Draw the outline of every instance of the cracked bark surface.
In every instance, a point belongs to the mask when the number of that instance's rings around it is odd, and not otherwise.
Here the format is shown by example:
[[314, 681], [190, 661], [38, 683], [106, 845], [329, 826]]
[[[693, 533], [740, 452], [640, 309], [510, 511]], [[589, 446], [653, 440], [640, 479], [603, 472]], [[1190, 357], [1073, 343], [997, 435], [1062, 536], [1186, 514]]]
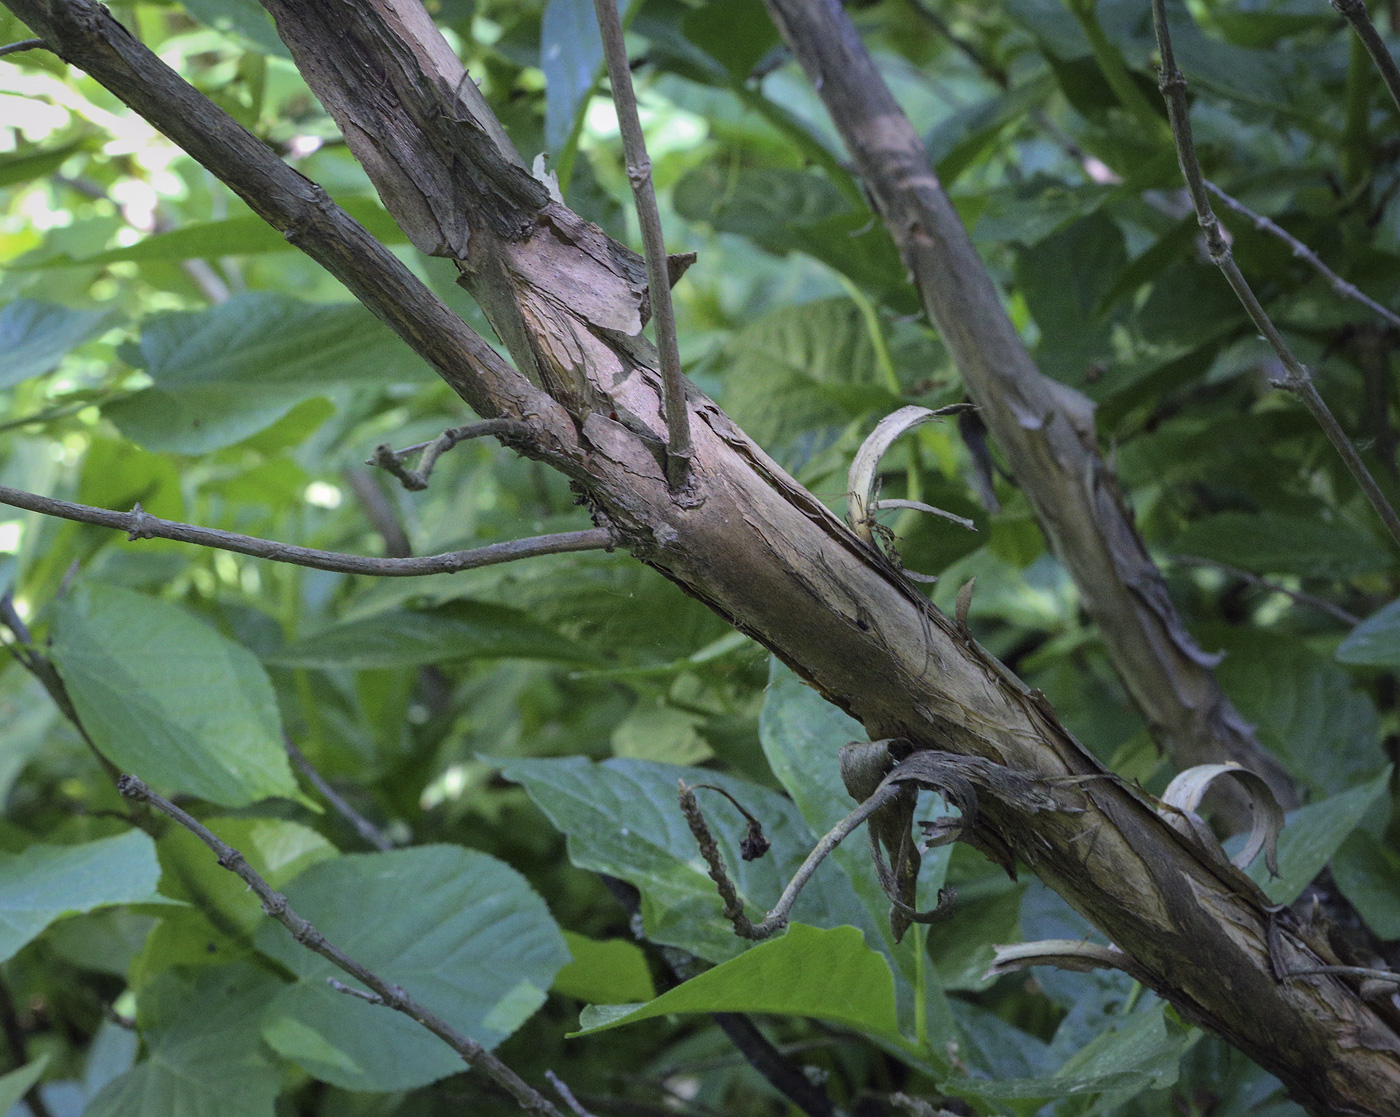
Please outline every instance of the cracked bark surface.
[[[182, 82], [90, 0], [4, 0], [65, 58], [102, 82], [246, 198], [254, 208], [329, 269], [425, 357], [480, 414], [524, 419], [540, 431], [526, 451], [567, 472], [599, 521], [617, 529], [629, 550], [760, 641], [867, 728], [872, 739], [905, 738], [917, 748], [979, 757], [1041, 779], [1073, 778], [1076, 810], [1031, 810], [1016, 796], [983, 795], [979, 822], [1132, 957], [1136, 972], [1189, 1019], [1222, 1035], [1283, 1080], [1294, 1097], [1314, 1113], [1392, 1114], [1400, 1089], [1400, 1016], [1387, 1004], [1362, 1001], [1353, 982], [1334, 974], [1280, 981], [1275, 970], [1340, 963], [1322, 930], [1281, 911], [1218, 853], [1178, 833], [1157, 815], [1150, 797], [1110, 775], [1063, 729], [1043, 696], [1028, 690], [698, 393], [691, 398], [697, 504], [683, 507], [670, 494], [657, 451], [664, 441], [659, 379], [641, 328], [647, 314], [638, 258], [538, 190], [426, 15], [409, 1], [267, 0], [283, 37], [414, 243], [459, 260], [464, 277], [522, 371], [517, 373], [320, 192]], [[1019, 395], [1002, 402], [1023, 430], [1047, 429], [1060, 441], [1079, 438], [1062, 404]]]

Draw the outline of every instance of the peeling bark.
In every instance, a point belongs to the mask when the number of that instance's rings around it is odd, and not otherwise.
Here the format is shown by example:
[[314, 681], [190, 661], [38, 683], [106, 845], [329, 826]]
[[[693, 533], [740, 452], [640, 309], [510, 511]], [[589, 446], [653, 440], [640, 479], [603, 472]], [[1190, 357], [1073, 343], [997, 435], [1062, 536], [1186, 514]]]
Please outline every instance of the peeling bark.
[[[557, 204], [540, 200], [479, 97], [471, 96], [433, 26], [409, 0], [266, 0], [297, 60], [416, 243], [453, 257], [525, 376], [515, 372], [348, 218], [130, 38], [91, 0], [3, 0], [62, 56], [105, 84], [283, 228], [424, 355], [478, 412], [529, 419], [544, 432], [530, 452], [565, 470], [585, 495], [597, 520], [619, 531], [628, 549], [771, 649], [878, 739], [903, 738], [917, 748], [983, 758], [1035, 779], [1072, 783], [1083, 811], [1041, 810], [1022, 795], [983, 792], [978, 822], [1100, 928], [1150, 984], [1190, 1019], [1217, 1032], [1271, 1070], [1312, 1113], [1392, 1114], [1400, 1089], [1400, 1016], [1386, 1003], [1366, 1003], [1352, 981], [1330, 974], [1280, 981], [1277, 969], [1337, 964], [1324, 933], [1273, 907], [1237, 869], [1160, 819], [1151, 798], [1107, 772], [1059, 725], [1052, 709], [925, 599], [880, 555], [788, 476], [701, 393], [691, 394], [696, 506], [676, 503], [657, 451], [664, 444], [659, 377], [640, 329], [645, 313], [636, 257]], [[1060, 400], [1015, 391], [999, 402], [1045, 469], [1072, 474], [1078, 435]], [[981, 357], [995, 370], [1016, 356], [994, 347]], [[1090, 473], [1078, 481], [1090, 495], [1101, 493], [1102, 479]], [[953, 251], [930, 238], [920, 251]]]

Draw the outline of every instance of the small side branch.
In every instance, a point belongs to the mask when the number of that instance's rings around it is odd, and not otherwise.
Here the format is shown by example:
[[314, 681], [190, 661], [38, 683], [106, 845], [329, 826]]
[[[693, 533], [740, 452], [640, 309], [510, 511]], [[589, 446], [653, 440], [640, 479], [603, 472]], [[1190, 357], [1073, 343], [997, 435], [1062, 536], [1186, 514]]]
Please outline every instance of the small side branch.
[[387, 851], [394, 848], [394, 842], [350, 804], [309, 761], [289, 736], [284, 735], [284, 747], [291, 761], [307, 780], [342, 818], [346, 820], [363, 840], [380, 851]]
[[680, 362], [667, 259], [651, 174], [651, 166], [640, 123], [621, 23], [615, 0], [594, 0], [614, 102], [616, 107], [627, 167], [642, 234], [651, 309], [655, 324], [663, 388], [663, 401], [668, 434], [667, 478], [673, 492], [681, 490], [687, 484], [693, 452], [688, 405]]
[[1400, 328], [1400, 316], [1370, 297], [1326, 266], [1313, 250], [1269, 218], [1254, 211], [1212, 182], [1205, 180], [1205, 187], [1228, 208], [1251, 222], [1255, 228], [1278, 239], [1287, 245], [1295, 256], [1303, 260], [1324, 278], [1339, 295], [1358, 302], [1391, 325]]
[[356, 995], [404, 1014], [440, 1038], [469, 1065], [481, 1071], [510, 1094], [522, 1108], [541, 1117], [564, 1117], [560, 1110], [478, 1042], [454, 1028], [397, 986], [389, 983], [330, 943], [311, 923], [294, 912], [284, 895], [274, 890], [248, 863], [241, 853], [226, 843], [181, 808], [158, 795], [140, 780], [130, 775], [120, 778], [117, 789], [130, 801], [149, 805], [193, 834], [217, 855], [219, 865], [241, 878], [261, 901], [264, 912], [284, 926], [297, 942], [324, 958], [368, 988], [368, 994], [356, 989]]
[[47, 45], [43, 39], [37, 38], [31, 38], [0, 46], [0, 58], [13, 54], [35, 49], [47, 49]]
[[[427, 488], [429, 478], [439, 457], [460, 442], [484, 436], [505, 436], [520, 440], [528, 439], [534, 432], [529, 424], [516, 420], [499, 418], [486, 420], [448, 429], [435, 439], [395, 451], [385, 444], [377, 447], [374, 456], [364, 463], [384, 469], [398, 479], [405, 489], [416, 492]], [[421, 455], [416, 469], [406, 468], [404, 460], [419, 451]]]
[[717, 844], [704, 818], [692, 787], [681, 780], [678, 785], [680, 806], [724, 903], [724, 913], [740, 937], [755, 940], [765, 939], [785, 928], [801, 891], [823, 860], [853, 831], [883, 805], [901, 792], [896, 782], [886, 782], [823, 837], [807, 857], [783, 892], [774, 908], [757, 924], [750, 921], [735, 887], [729, 877]]
[[[1165, 100], [1179, 163], [1211, 259], [1220, 269], [1256, 328], [1270, 345], [1287, 371], [1283, 379], [1275, 383], [1298, 396], [1344, 461], [1395, 542], [1400, 545], [1400, 519], [1316, 388], [1310, 372], [1295, 356], [1238, 267], [1209, 200], [1209, 194], [1194, 145], [1186, 93], [1186, 80], [1175, 61], [1166, 12], [1166, 0], [1152, 0], [1153, 19], [1161, 60], [1160, 89]], [[1360, 0], [1341, 0], [1349, 4]]]
[[597, 528], [539, 536], [429, 556], [402, 558], [380, 558], [317, 550], [249, 536], [162, 519], [145, 512], [139, 504], [126, 513], [83, 505], [0, 486], [0, 504], [76, 521], [126, 531], [129, 539], [165, 538], [301, 566], [338, 572], [388, 577], [407, 577], [458, 572], [546, 554], [613, 548], [618, 541], [611, 529]]
[[1400, 70], [1385, 44], [1379, 32], [1369, 17], [1364, 0], [1331, 0], [1331, 5], [1350, 24], [1375, 64], [1386, 87], [1396, 104], [1400, 109]]

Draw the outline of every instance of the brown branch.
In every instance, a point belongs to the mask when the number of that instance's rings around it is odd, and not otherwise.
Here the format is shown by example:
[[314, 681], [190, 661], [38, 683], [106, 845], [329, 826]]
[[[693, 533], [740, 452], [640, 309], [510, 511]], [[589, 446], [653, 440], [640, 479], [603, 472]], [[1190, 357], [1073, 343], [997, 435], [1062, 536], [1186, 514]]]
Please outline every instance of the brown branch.
[[1303, 260], [1324, 278], [1337, 293], [1360, 303], [1393, 326], [1400, 327], [1400, 316], [1376, 301], [1326, 266], [1317, 253], [1269, 218], [1254, 211], [1209, 180], [1203, 180], [1205, 188], [1229, 208], [1247, 219], [1259, 230], [1277, 238], [1288, 245], [1293, 255]]
[[1251, 321], [1281, 361], [1287, 374], [1275, 384], [1296, 394], [1313, 416], [1346, 465], [1395, 542], [1400, 545], [1400, 519], [1352, 443], [1316, 389], [1310, 372], [1295, 356], [1239, 268], [1210, 203], [1209, 194], [1194, 146], [1186, 94], [1186, 78], [1176, 65], [1164, 0], [1152, 0], [1153, 19], [1161, 60], [1159, 87], [1165, 100], [1179, 164], [1203, 234], [1207, 252], [1226, 279]]
[[1367, 12], [1365, 0], [1331, 0], [1331, 6], [1340, 13], [1352, 27], [1375, 64], [1386, 87], [1396, 104], [1400, 109], [1400, 70]]
[[664, 240], [651, 174], [651, 165], [640, 123], [619, 13], [614, 0], [594, 0], [626, 161], [627, 176], [632, 189], [642, 235], [651, 309], [655, 326], [663, 386], [664, 409], [668, 434], [667, 475], [673, 489], [680, 490], [687, 484], [693, 453], [685, 383], [682, 375]]
[[[429, 478], [439, 457], [462, 441], [490, 435], [511, 437], [519, 441], [525, 441], [536, 433], [529, 424], [509, 419], [492, 419], [448, 429], [435, 439], [395, 451], [386, 445], [380, 445], [373, 456], [365, 464], [379, 467], [389, 472], [398, 479], [405, 489], [416, 491], [426, 489]], [[416, 452], [422, 452], [416, 469], [407, 469], [403, 464], [404, 459]]]
[[[1223, 691], [1211, 669], [1212, 659], [1197, 645], [1174, 608], [1161, 573], [1138, 536], [1109, 467], [1097, 451], [1091, 401], [1040, 373], [1005, 311], [1000, 294], [930, 164], [927, 150], [880, 75], [847, 15], [837, 0], [765, 0], [769, 12], [821, 97], [910, 272], [930, 318], [947, 345], [983, 423], [992, 432], [1016, 480], [1030, 500], [1049, 544], [1072, 576], [1121, 680], [1157, 743], [1180, 769], [1231, 758], [1266, 777], [1280, 802], [1291, 808], [1301, 800], [1284, 767], [1260, 743]], [[1228, 821], [1246, 822], [1246, 808], [1239, 802]]]
[[389, 983], [333, 945], [314, 926], [291, 909], [286, 896], [274, 890], [248, 863], [243, 855], [178, 806], [160, 796], [136, 777], [125, 775], [117, 785], [122, 795], [133, 802], [149, 805], [190, 832], [216, 854], [220, 866], [239, 876], [259, 899], [265, 913], [283, 926], [299, 944], [324, 958], [368, 988], [369, 993], [336, 982], [337, 987], [408, 1016], [446, 1043], [471, 1067], [476, 1068], [511, 1095], [523, 1110], [545, 1117], [564, 1117], [562, 1112], [477, 1041], [459, 1031], [409, 995], [403, 988]]
[[[14, 1001], [7, 984], [0, 978], [0, 1027], [3, 1031], [15, 1070], [25, 1066], [29, 1061], [27, 1038], [25, 1031], [20, 1022]], [[34, 1117], [51, 1117], [51, 1112], [42, 1096], [40, 1084], [35, 1082], [22, 1097]]]
[[618, 540], [610, 529], [598, 528], [539, 536], [428, 556], [404, 558], [379, 558], [318, 550], [164, 519], [145, 512], [139, 504], [126, 513], [83, 505], [0, 486], [0, 504], [71, 520], [126, 531], [129, 539], [162, 538], [248, 555], [252, 557], [329, 571], [387, 577], [411, 577], [458, 572], [546, 554], [613, 548]]
[[1291, 589], [1278, 583], [1234, 566], [1213, 560], [1187, 555], [1179, 555], [1172, 560], [1181, 565], [1216, 570], [1270, 592], [1282, 594], [1299, 603], [1326, 613], [1350, 628], [1361, 623], [1361, 618], [1327, 600], [1312, 594]]

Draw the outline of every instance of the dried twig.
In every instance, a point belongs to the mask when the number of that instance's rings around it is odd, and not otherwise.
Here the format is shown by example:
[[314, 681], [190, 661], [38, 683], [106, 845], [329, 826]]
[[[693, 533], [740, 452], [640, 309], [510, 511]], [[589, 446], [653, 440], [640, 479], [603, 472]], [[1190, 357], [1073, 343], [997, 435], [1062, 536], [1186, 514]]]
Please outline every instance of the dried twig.
[[728, 875], [716, 842], [701, 812], [692, 787], [681, 780], [679, 784], [680, 806], [724, 903], [724, 913], [740, 937], [756, 940], [766, 939], [786, 927], [793, 907], [800, 893], [819, 865], [844, 839], [881, 806], [900, 793], [898, 783], [888, 781], [827, 833], [816, 845], [787, 885], [773, 909], [757, 924], [750, 921], [735, 887]]
[[1330, 0], [1331, 6], [1341, 14], [1351, 26], [1370, 55], [1395, 103], [1400, 108], [1400, 71], [1377, 29], [1369, 18], [1364, 0]]
[[1400, 519], [1316, 388], [1309, 370], [1296, 358], [1235, 262], [1231, 250], [1214, 213], [1194, 145], [1187, 102], [1185, 77], [1176, 64], [1166, 14], [1166, 0], [1152, 0], [1153, 20], [1161, 58], [1160, 89], [1165, 100], [1179, 163], [1212, 261], [1219, 267], [1253, 323], [1275, 352], [1287, 372], [1276, 384], [1296, 394], [1314, 417], [1347, 466], [1394, 540], [1400, 545]]
[[290, 737], [284, 733], [284, 745], [290, 759], [296, 767], [337, 813], [341, 815], [367, 843], [382, 851], [394, 849], [394, 842], [350, 804], [309, 761]]
[[1216, 570], [1270, 592], [1282, 594], [1298, 603], [1325, 612], [1347, 626], [1354, 627], [1361, 623], [1361, 619], [1338, 605], [1310, 593], [1290, 589], [1280, 584], [1229, 564], [1193, 556], [1175, 556], [1174, 561], [1181, 565]]
[[83, 505], [0, 486], [0, 504], [76, 521], [127, 531], [129, 539], [163, 538], [230, 551], [264, 559], [337, 572], [389, 577], [403, 577], [458, 572], [546, 554], [613, 548], [618, 541], [611, 529], [597, 528], [539, 536], [435, 555], [409, 558], [379, 558], [317, 550], [163, 519], [144, 512], [139, 503], [128, 513]]
[[582, 1105], [576, 1096], [564, 1081], [552, 1070], [545, 1070], [545, 1077], [576, 1117], [593, 1117], [593, 1114]]
[[652, 316], [655, 323], [668, 436], [667, 477], [673, 492], [682, 489], [687, 483], [693, 451], [685, 386], [681, 371], [666, 252], [651, 174], [651, 166], [641, 128], [619, 13], [613, 0], [594, 0], [625, 155], [628, 179], [631, 185], [642, 234]]
[[389, 983], [330, 943], [312, 924], [297, 914], [290, 906], [286, 896], [274, 890], [248, 863], [241, 853], [217, 837], [194, 817], [159, 795], [136, 777], [125, 775], [117, 782], [121, 795], [136, 803], [148, 804], [193, 834], [217, 855], [219, 865], [241, 878], [261, 901], [264, 912], [286, 928], [297, 942], [324, 958], [368, 988], [368, 993], [335, 981], [334, 986], [359, 997], [403, 1013], [446, 1042], [468, 1064], [477, 1069], [508, 1092], [524, 1110], [546, 1117], [564, 1117], [560, 1110], [478, 1042], [460, 1032], [410, 996], [400, 987]]
[[1328, 268], [1314, 251], [1269, 218], [1254, 211], [1209, 180], [1204, 180], [1205, 187], [1230, 209], [1249, 220], [1257, 229], [1275, 237], [1288, 245], [1294, 256], [1303, 260], [1323, 277], [1338, 294], [1360, 303], [1393, 326], [1400, 327], [1400, 316], [1376, 301]]
[[[435, 439], [396, 451], [385, 445], [378, 446], [374, 455], [365, 464], [380, 467], [394, 475], [407, 490], [420, 491], [426, 488], [431, 474], [438, 458], [460, 442], [484, 436], [507, 436], [523, 440], [535, 432], [530, 425], [522, 421], [498, 418], [481, 421], [449, 429]], [[421, 450], [421, 456], [416, 469], [407, 469], [403, 463], [405, 458]]]

